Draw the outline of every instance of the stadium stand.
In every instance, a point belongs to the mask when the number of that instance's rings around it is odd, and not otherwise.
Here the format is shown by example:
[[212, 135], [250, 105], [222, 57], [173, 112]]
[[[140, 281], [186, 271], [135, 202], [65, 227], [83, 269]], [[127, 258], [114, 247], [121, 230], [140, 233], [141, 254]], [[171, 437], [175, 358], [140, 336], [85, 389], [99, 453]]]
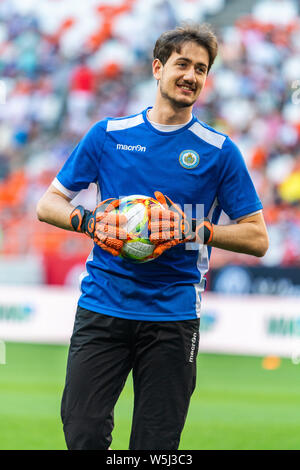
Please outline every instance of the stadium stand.
[[[155, 87], [150, 68], [153, 43], [161, 32], [189, 18], [199, 21], [208, 21], [215, 26], [220, 42], [220, 54], [208, 78], [205, 90], [194, 111], [200, 119], [230, 135], [241, 149], [262, 200], [271, 243], [268, 254], [262, 259], [252, 259], [215, 250], [214, 261], [216, 266], [232, 261], [276, 265], [300, 265], [300, 27], [298, 3], [292, 0], [237, 2], [230, 0], [201, 1], [143, 0], [88, 1], [79, 3], [74, 10], [72, 1], [43, 0], [36, 9], [37, 0], [0, 0], [0, 70], [1, 74], [0, 105], [0, 254], [3, 259], [12, 255], [26, 255], [50, 257], [87, 255], [91, 246], [89, 240], [38, 222], [35, 213], [36, 202], [47, 187], [75, 145], [92, 124], [103, 117], [127, 115], [151, 104]], [[237, 3], [244, 4], [243, 16], [237, 15], [234, 24], [228, 20]], [[94, 188], [79, 197], [90, 208], [94, 203]]]

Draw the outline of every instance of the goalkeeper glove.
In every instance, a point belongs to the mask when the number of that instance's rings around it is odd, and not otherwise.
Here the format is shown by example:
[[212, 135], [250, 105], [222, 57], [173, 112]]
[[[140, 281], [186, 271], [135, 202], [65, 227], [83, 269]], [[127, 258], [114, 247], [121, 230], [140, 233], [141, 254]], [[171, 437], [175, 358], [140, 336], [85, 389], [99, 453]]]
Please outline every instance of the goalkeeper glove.
[[207, 217], [200, 219], [190, 218], [181, 210], [179, 206], [172, 202], [168, 196], [164, 196], [161, 192], [157, 191], [155, 194], [156, 199], [164, 208], [155, 207], [151, 208], [149, 228], [150, 234], [150, 241], [156, 245], [153, 255], [160, 255], [168, 249], [179, 244], [190, 242], [194, 242], [204, 244], [211, 242], [213, 235], [213, 226]]
[[127, 223], [127, 217], [123, 214], [119, 214], [112, 211], [119, 206], [119, 199], [111, 198], [101, 202], [92, 212], [80, 205], [74, 208], [70, 216], [71, 225], [75, 231], [84, 233], [95, 241], [94, 242], [104, 250], [110, 253], [114, 256], [118, 256], [122, 249], [124, 242], [127, 238], [127, 231], [123, 228]]

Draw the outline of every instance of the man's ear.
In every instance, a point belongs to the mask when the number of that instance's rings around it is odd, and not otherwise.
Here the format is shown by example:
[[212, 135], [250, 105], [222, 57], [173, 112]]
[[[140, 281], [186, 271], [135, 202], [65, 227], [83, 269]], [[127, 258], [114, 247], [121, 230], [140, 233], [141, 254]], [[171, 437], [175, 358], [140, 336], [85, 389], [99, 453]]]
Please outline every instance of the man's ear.
[[156, 58], [156, 60], [155, 58], [152, 64], [152, 67], [153, 75], [156, 80], [160, 80], [161, 78], [161, 74], [163, 67], [163, 65], [160, 60]]

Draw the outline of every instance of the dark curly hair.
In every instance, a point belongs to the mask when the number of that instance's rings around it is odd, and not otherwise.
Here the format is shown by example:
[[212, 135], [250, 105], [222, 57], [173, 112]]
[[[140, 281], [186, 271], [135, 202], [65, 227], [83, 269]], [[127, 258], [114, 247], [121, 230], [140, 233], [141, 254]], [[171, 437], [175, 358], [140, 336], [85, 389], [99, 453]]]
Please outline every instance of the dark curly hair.
[[203, 47], [207, 50], [209, 57], [208, 71], [209, 71], [218, 53], [218, 43], [216, 35], [208, 24], [203, 24], [185, 23], [182, 25], [177, 27], [173, 30], [165, 31], [157, 40], [153, 52], [153, 59], [159, 59], [163, 65], [166, 63], [170, 56], [175, 51], [180, 54], [181, 46], [186, 42], [192, 41]]

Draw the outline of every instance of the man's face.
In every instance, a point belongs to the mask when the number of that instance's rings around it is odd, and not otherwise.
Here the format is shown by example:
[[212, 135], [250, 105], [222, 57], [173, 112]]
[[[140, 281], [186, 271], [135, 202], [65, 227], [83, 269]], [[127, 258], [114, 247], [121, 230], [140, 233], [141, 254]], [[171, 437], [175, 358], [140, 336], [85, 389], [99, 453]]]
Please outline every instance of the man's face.
[[174, 107], [181, 108], [193, 106], [198, 98], [206, 80], [209, 62], [209, 56], [207, 50], [203, 47], [193, 42], [186, 42], [181, 47], [180, 53], [174, 51], [164, 65], [157, 59], [153, 62], [153, 70], [154, 76], [159, 82], [159, 90], [162, 97], [170, 102]]

